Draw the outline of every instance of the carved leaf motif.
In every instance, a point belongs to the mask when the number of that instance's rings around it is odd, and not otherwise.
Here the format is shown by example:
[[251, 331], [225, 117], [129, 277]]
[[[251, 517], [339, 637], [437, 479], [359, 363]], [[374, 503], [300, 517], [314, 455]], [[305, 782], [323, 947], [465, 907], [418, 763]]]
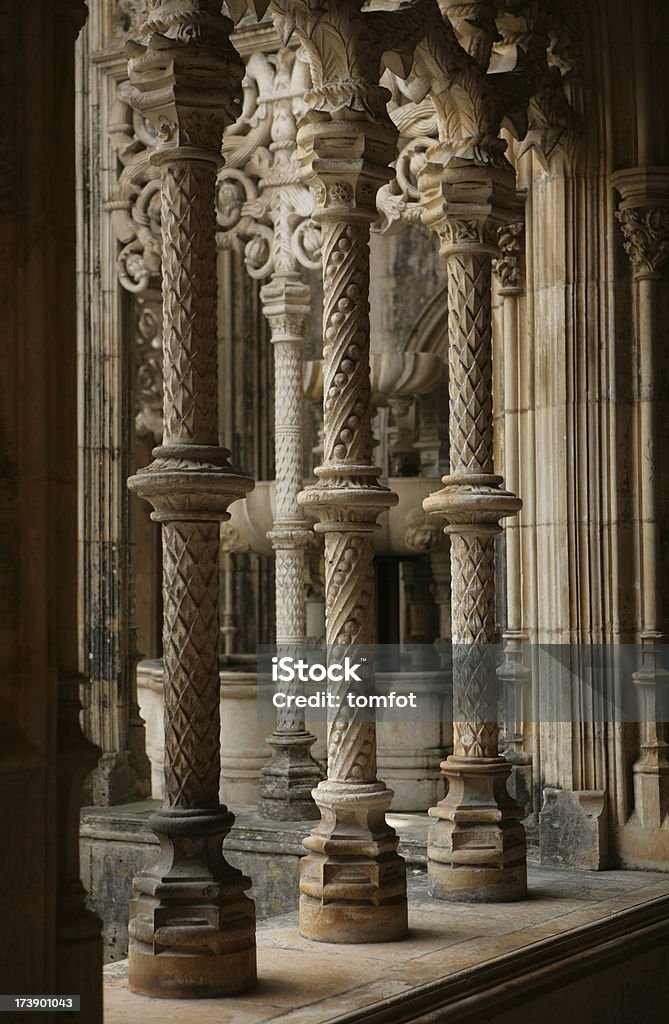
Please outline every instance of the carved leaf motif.
[[664, 270], [669, 260], [669, 208], [657, 207], [646, 209], [637, 209], [631, 208], [617, 212], [616, 216], [620, 223], [624, 237], [624, 247], [637, 273], [657, 274]]

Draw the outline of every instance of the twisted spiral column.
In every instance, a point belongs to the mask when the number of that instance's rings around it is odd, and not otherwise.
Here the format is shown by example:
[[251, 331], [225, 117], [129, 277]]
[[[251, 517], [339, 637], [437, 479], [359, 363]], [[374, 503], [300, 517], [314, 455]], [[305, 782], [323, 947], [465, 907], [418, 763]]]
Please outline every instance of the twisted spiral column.
[[509, 170], [439, 160], [436, 151], [422, 173], [419, 182], [424, 221], [437, 233], [447, 263], [449, 311], [450, 474], [443, 479], [444, 488], [424, 501], [424, 510], [444, 516], [451, 542], [454, 752], [441, 766], [450, 784], [446, 798], [428, 812], [435, 819], [428, 836], [428, 872], [430, 893], [437, 898], [478, 901], [519, 899], [526, 893], [525, 837], [519, 810], [506, 791], [506, 782], [512, 767], [499, 755], [495, 666], [492, 646], [495, 633], [495, 591], [494, 568], [495, 536], [501, 532], [500, 520], [518, 511], [522, 502], [501, 487], [503, 480], [493, 472], [491, 265], [496, 252], [496, 221], [513, 203], [513, 175]]
[[[294, 272], [277, 273], [261, 290], [263, 311], [270, 324], [274, 355], [275, 383], [275, 458], [276, 504], [274, 525], [270, 535], [275, 551], [275, 591], [277, 656], [298, 658], [305, 639], [305, 550], [311, 535], [297, 499], [303, 485], [303, 400], [302, 389], [304, 341], [310, 309], [310, 289]], [[304, 710], [292, 702], [277, 711], [276, 728], [266, 741], [273, 749], [272, 760], [261, 771], [258, 807], [263, 816], [277, 820], [314, 820], [320, 815], [310, 792], [323, 777], [320, 768], [309, 752], [316, 738], [306, 729]], [[301, 685], [297, 680], [283, 689], [291, 695], [299, 695]]]
[[221, 521], [229, 518], [228, 505], [251, 489], [252, 482], [233, 471], [227, 450], [218, 446], [215, 187], [223, 126], [233, 118], [243, 69], [228, 39], [233, 26], [209, 0], [190, 0], [182, 5], [154, 0], [145, 29], [148, 44], [129, 43], [129, 76], [134, 88], [133, 105], [153, 122], [160, 142], [152, 159], [161, 171], [162, 219], [164, 430], [162, 445], [154, 450], [154, 461], [128, 481], [130, 489], [153, 504], [152, 518], [162, 523], [163, 561], [165, 732], [165, 796], [163, 808], [149, 820], [161, 843], [158, 863], [134, 880], [135, 899], [131, 902], [129, 929], [129, 985], [133, 991], [153, 996], [194, 997], [236, 994], [253, 986], [256, 979], [254, 904], [245, 894], [251, 881], [225, 862], [221, 843], [235, 820], [218, 798], [220, 766], [219, 619], [218, 568]]
[[[313, 792], [322, 820], [304, 842], [308, 855], [301, 860], [300, 932], [321, 941], [352, 942], [388, 941], [402, 937], [407, 929], [405, 862], [397, 854], [398, 839], [384, 818], [393, 794], [376, 777], [376, 727], [370, 709], [357, 707], [355, 697], [373, 692], [372, 646], [375, 642], [373, 540], [379, 514], [397, 501], [397, 497], [377, 482], [381, 471], [371, 462], [369, 275], [369, 225], [376, 215], [375, 191], [387, 180], [391, 171], [377, 163], [380, 151], [392, 159], [395, 139], [392, 126], [372, 125], [361, 119], [338, 121], [317, 116], [307, 118], [298, 135], [300, 157], [311, 173], [316, 209], [313, 217], [321, 222], [322, 234], [324, 309], [324, 459], [315, 472], [319, 482], [303, 492], [299, 500], [320, 518], [314, 529], [324, 534], [326, 582], [326, 633], [330, 662], [344, 663], [346, 656], [360, 666], [360, 680], [330, 684], [335, 706], [328, 711], [328, 778]], [[341, 152], [356, 154], [342, 171]]]

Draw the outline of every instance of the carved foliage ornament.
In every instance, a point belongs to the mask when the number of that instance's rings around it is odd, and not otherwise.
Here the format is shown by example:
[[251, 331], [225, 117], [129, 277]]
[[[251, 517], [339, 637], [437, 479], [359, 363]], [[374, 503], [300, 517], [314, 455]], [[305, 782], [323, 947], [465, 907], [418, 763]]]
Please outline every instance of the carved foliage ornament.
[[135, 422], [136, 434], [139, 438], [149, 436], [157, 443], [161, 442], [163, 430], [162, 319], [161, 302], [138, 297], [136, 309], [135, 361], [136, 369], [136, 415]]
[[624, 247], [632, 263], [636, 276], [658, 275], [666, 269], [669, 258], [669, 207], [655, 207], [643, 209], [630, 208], [616, 212], [624, 237]]
[[304, 91], [308, 84], [308, 70], [293, 50], [284, 49], [273, 55], [255, 54], [249, 60], [244, 86], [245, 96], [243, 114], [224, 139], [223, 152], [227, 164], [220, 173], [217, 194], [217, 213], [219, 226], [218, 245], [223, 249], [234, 248], [242, 255], [248, 272], [253, 278], [262, 279], [272, 274], [291, 274], [300, 266], [310, 269], [320, 269], [320, 228], [311, 218], [313, 199], [309, 188], [301, 183], [296, 151], [296, 122], [302, 111]]
[[325, 0], [276, 0], [272, 6], [277, 24], [286, 42], [294, 30], [298, 33], [309, 60], [314, 88], [306, 97], [311, 110], [339, 117], [345, 111], [362, 113], [379, 123], [388, 124], [388, 90], [378, 84], [383, 64], [395, 75], [409, 79], [414, 101], [419, 102], [429, 94], [436, 113], [440, 141], [447, 143], [455, 155], [463, 155], [494, 163], [502, 162], [505, 143], [498, 138], [499, 118], [492, 87], [479, 65], [460, 45], [450, 22], [435, 0], [412, 0], [395, 11], [363, 11], [363, 0], [344, 0], [336, 5]]
[[119, 83], [109, 126], [110, 138], [122, 168], [119, 174], [110, 199], [104, 206], [111, 214], [113, 230], [122, 247], [117, 256], [118, 278], [123, 287], [130, 292], [141, 292], [160, 281], [161, 253], [160, 211], [161, 204], [159, 171], [149, 160], [156, 147], [155, 133], [149, 122], [131, 107], [131, 88], [128, 82]]
[[514, 222], [500, 227], [497, 232], [499, 248], [501, 252], [501, 256], [493, 261], [493, 269], [504, 289], [513, 288], [518, 288], [520, 284], [522, 257], [524, 246], [524, 222]]

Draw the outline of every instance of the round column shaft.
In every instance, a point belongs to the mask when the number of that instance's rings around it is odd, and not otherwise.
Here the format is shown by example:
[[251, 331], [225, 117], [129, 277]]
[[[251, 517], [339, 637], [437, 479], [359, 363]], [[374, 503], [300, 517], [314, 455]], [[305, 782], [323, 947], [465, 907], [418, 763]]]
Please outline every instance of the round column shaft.
[[[305, 550], [311, 534], [298, 502], [303, 483], [303, 403], [302, 388], [304, 340], [310, 311], [310, 289], [295, 272], [278, 272], [261, 290], [264, 313], [270, 324], [274, 349], [275, 385], [275, 450], [276, 504], [274, 525], [271, 535], [275, 552], [275, 591], [277, 656], [298, 658], [305, 639]], [[261, 772], [258, 806], [262, 816], [279, 820], [314, 819], [320, 816], [311, 794], [322, 778], [322, 771], [309, 752], [316, 738], [306, 729], [304, 711], [293, 704], [278, 711], [276, 728], [267, 741], [274, 751], [271, 761]], [[297, 696], [302, 685], [298, 681], [283, 689]]]
[[[531, 672], [524, 657], [527, 636], [523, 628], [521, 577], [521, 533], [519, 524], [513, 523], [506, 528], [506, 628], [503, 634], [505, 657], [496, 674], [507, 692], [503, 693], [505, 758], [513, 765], [510, 788], [525, 810], [531, 810], [532, 794], [532, 759], [526, 748], [528, 738], [525, 734], [532, 728], [527, 707], [531, 692]], [[519, 375], [518, 356], [519, 304], [523, 289], [522, 279], [523, 275], [524, 225], [521, 220], [499, 227], [498, 234], [500, 257], [493, 261], [493, 269], [500, 283], [499, 294], [503, 301], [504, 427], [504, 464], [506, 482], [513, 494], [519, 487], [520, 458], [519, 443]]]
[[215, 190], [223, 126], [234, 118], [243, 68], [228, 39], [232, 25], [209, 0], [190, 0], [181, 8], [172, 2], [154, 3], [144, 30], [148, 45], [129, 44], [129, 75], [134, 88], [133, 105], [154, 123], [159, 143], [153, 159], [161, 171], [162, 215], [164, 426], [163, 444], [154, 450], [154, 463], [129, 480], [130, 489], [153, 504], [152, 518], [162, 523], [163, 559], [165, 730], [165, 797], [163, 809], [149, 819], [160, 841], [159, 862], [135, 880], [129, 927], [129, 987], [134, 991], [153, 996], [196, 997], [238, 994], [256, 984], [254, 904], [245, 894], [251, 882], [225, 862], [221, 845], [235, 818], [219, 802], [219, 568], [220, 522], [228, 518], [228, 505], [251, 489], [253, 483], [232, 470], [226, 449], [218, 447]]

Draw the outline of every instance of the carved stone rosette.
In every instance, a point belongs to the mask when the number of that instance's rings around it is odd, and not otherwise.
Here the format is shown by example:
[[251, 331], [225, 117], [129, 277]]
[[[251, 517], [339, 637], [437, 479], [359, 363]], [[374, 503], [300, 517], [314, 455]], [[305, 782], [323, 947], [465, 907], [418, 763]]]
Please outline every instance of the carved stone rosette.
[[228, 38], [232, 25], [212, 0], [190, 0], [182, 5], [153, 0], [143, 32], [147, 44], [128, 44], [133, 105], [152, 122], [159, 143], [153, 158], [161, 173], [162, 210], [164, 433], [151, 465], [128, 480], [130, 488], [153, 505], [152, 517], [163, 524], [163, 554], [165, 730], [165, 800], [163, 809], [149, 819], [161, 846], [158, 863], [135, 880], [129, 927], [129, 983], [131, 990], [154, 996], [187, 997], [237, 994], [256, 982], [254, 903], [244, 894], [251, 882], [224, 861], [221, 842], [235, 820], [218, 799], [220, 765], [218, 637], [219, 632], [218, 569], [220, 522], [228, 518], [228, 505], [252, 489], [252, 482], [236, 473], [229, 462], [229, 452], [218, 445], [215, 196], [222, 130], [236, 115], [243, 68]]
[[499, 755], [495, 670], [493, 648], [495, 624], [494, 540], [501, 531], [500, 520], [519, 511], [521, 500], [502, 488], [503, 478], [493, 473], [491, 263], [497, 252], [497, 228], [517, 214], [512, 169], [441, 157], [440, 147], [435, 147], [419, 177], [424, 222], [440, 237], [440, 251], [447, 259], [449, 309], [450, 475], [443, 478], [444, 489], [424, 500], [424, 510], [444, 517], [451, 540], [454, 752], [441, 767], [450, 784], [446, 798], [428, 812], [435, 820], [428, 837], [429, 892], [437, 898], [475, 901], [520, 899], [526, 892], [525, 838], [518, 811], [505, 786], [512, 767]]

